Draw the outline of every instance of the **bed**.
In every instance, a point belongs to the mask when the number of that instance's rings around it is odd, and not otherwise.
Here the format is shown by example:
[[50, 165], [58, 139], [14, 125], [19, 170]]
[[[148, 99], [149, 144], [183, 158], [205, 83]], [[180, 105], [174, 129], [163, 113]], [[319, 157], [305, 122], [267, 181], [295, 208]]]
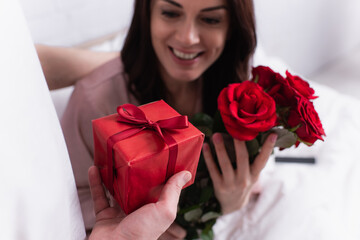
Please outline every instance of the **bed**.
[[50, 96], [27, 26], [18, 2], [13, 0], [0, 0], [0, 107], [1, 111], [0, 126], [0, 176], [1, 188], [0, 201], [1, 224], [0, 239], [13, 240], [57, 240], [72, 239], [77, 240], [85, 238], [84, 224], [82, 218], [73, 175], [65, 143], [55, 109]]

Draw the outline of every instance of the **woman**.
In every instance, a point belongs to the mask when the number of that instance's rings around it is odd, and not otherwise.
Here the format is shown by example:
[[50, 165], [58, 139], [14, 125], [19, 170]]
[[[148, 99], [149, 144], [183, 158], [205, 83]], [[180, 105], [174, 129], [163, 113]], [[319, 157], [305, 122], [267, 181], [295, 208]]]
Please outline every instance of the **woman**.
[[[249, 74], [249, 63], [256, 46], [256, 38], [253, 5], [252, 0], [154, 0], [148, 1], [136, 0], [133, 19], [120, 57], [118, 53], [98, 53], [69, 49], [48, 49], [39, 45], [38, 50], [45, 74], [50, 86], [56, 87], [56, 82], [66, 83], [70, 84], [80, 78], [76, 86], [62, 121], [62, 125], [73, 167], [86, 227], [91, 228], [94, 222], [91, 198], [87, 177], [87, 170], [93, 163], [93, 150], [91, 120], [114, 113], [117, 106], [125, 103], [142, 104], [156, 100], [163, 99], [181, 114], [190, 116], [201, 111], [212, 115], [217, 109], [216, 99], [222, 88], [233, 82], [239, 82], [247, 79]], [[204, 145], [203, 152], [214, 184], [216, 195], [221, 205], [224, 214], [240, 209], [248, 202], [251, 189], [270, 155], [276, 136], [270, 135], [261, 154], [250, 167], [244, 142], [234, 140], [237, 156], [237, 170], [232, 169], [220, 134], [215, 134], [213, 138], [222, 173], [215, 166], [208, 146]], [[59, 54], [63, 61], [59, 61], [65, 66], [57, 67]], [[61, 72], [61, 81], [50, 77], [59, 76], [56, 71]], [[57, 69], [69, 68], [65, 73]], [[41, 51], [47, 56], [43, 58]]]

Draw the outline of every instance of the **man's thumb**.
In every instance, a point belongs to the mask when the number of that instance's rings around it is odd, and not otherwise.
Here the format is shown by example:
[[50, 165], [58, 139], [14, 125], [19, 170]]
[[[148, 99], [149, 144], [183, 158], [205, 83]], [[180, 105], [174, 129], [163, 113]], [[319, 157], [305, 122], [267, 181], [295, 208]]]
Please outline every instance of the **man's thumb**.
[[178, 173], [177, 173], [170, 178], [165, 185], [160, 196], [159, 201], [163, 201], [163, 200], [172, 202], [173, 203], [177, 204], [180, 194], [181, 190], [186, 183], [190, 180], [192, 176], [190, 172], [188, 171], [182, 171]]

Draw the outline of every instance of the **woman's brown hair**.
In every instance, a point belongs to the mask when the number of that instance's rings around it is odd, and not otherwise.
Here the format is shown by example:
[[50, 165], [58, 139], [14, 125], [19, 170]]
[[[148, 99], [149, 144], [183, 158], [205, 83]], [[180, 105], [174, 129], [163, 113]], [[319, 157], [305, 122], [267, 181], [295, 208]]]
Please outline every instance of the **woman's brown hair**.
[[[230, 83], [245, 81], [248, 77], [250, 68], [249, 63], [256, 47], [256, 38], [254, 9], [252, 0], [228, 0], [228, 8], [230, 19], [230, 26], [229, 37], [226, 43], [223, 51], [219, 58], [202, 74], [203, 82], [203, 108], [204, 112], [213, 115], [217, 108], [217, 97], [221, 90]], [[129, 80], [127, 85], [128, 89], [141, 103], [145, 103], [165, 98], [165, 87], [161, 79], [158, 66], [158, 61], [152, 46], [151, 40], [150, 23], [150, 10], [151, 0], [135, 0], [134, 12], [131, 24], [122, 51], [121, 56], [124, 67], [124, 71], [128, 74]]]

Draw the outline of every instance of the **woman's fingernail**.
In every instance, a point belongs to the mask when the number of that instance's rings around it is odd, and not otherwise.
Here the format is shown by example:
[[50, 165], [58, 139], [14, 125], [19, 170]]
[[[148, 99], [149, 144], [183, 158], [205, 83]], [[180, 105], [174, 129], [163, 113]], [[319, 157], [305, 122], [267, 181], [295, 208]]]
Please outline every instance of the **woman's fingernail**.
[[275, 143], [278, 137], [277, 134], [271, 134], [270, 137], [270, 141], [273, 143]]
[[215, 133], [212, 138], [214, 143], [217, 144], [221, 143], [222, 138], [220, 133]]

